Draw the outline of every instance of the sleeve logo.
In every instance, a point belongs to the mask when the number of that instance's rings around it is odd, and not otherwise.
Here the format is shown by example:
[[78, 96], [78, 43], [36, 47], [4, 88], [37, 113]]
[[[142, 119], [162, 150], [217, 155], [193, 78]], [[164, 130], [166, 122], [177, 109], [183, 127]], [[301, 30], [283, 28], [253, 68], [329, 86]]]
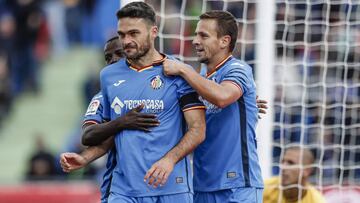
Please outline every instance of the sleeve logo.
[[95, 115], [100, 105], [100, 101], [96, 99], [97, 100], [93, 100], [89, 105], [85, 115], [87, 116], [90, 115]]

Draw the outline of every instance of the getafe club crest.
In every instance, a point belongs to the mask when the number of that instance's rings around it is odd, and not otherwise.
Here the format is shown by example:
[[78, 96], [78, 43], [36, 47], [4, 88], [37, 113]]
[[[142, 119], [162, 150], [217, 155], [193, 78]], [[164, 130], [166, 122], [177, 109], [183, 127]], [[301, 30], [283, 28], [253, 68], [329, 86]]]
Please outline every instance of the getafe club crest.
[[156, 90], [157, 90], [163, 87], [164, 83], [165, 82], [161, 79], [160, 75], [155, 76], [153, 79], [152, 79], [150, 83], [151, 83], [151, 87]]

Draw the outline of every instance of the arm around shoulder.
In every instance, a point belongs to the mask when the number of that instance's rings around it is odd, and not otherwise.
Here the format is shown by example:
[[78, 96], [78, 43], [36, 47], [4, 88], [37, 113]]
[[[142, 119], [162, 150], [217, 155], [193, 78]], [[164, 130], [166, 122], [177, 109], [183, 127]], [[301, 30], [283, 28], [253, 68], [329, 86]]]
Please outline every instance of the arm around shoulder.
[[199, 95], [211, 103], [221, 108], [224, 108], [234, 102], [242, 96], [243, 92], [241, 88], [231, 82], [225, 81], [219, 84], [211, 80], [205, 78], [192, 69], [188, 68], [183, 68], [180, 75], [197, 91]]

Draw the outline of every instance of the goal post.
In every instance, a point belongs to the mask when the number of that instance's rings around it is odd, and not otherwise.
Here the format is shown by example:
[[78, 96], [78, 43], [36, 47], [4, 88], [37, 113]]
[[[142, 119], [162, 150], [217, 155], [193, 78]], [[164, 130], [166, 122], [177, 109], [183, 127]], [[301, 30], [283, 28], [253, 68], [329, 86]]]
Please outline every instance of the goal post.
[[260, 164], [262, 170], [263, 178], [268, 178], [271, 176], [272, 150], [273, 122], [273, 112], [274, 84], [274, 70], [275, 48], [274, 44], [275, 28], [275, 0], [260, 0], [257, 4], [256, 11], [258, 15], [256, 15], [256, 36], [255, 38], [257, 42], [255, 46], [256, 47], [255, 55], [257, 63], [255, 74], [257, 89], [257, 94], [259, 98], [267, 100], [269, 108], [267, 110], [267, 115], [262, 116], [262, 119], [259, 120], [257, 128], [256, 128], [258, 144], [258, 152]]

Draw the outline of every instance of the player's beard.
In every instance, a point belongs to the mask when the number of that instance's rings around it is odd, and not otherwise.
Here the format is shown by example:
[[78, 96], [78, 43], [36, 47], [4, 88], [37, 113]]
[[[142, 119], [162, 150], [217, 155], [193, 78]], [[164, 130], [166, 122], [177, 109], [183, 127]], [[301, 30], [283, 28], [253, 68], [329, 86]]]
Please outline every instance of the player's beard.
[[131, 55], [129, 55], [125, 52], [124, 52], [126, 56], [126, 58], [131, 60], [136, 61], [140, 59], [140, 58], [144, 56], [149, 52], [150, 48], [150, 35], [148, 35], [144, 43], [138, 47], [136, 47], [137, 51], [137, 52]]
[[207, 64], [209, 63], [209, 59], [206, 57], [200, 58], [199, 56], [198, 60], [200, 63]]

